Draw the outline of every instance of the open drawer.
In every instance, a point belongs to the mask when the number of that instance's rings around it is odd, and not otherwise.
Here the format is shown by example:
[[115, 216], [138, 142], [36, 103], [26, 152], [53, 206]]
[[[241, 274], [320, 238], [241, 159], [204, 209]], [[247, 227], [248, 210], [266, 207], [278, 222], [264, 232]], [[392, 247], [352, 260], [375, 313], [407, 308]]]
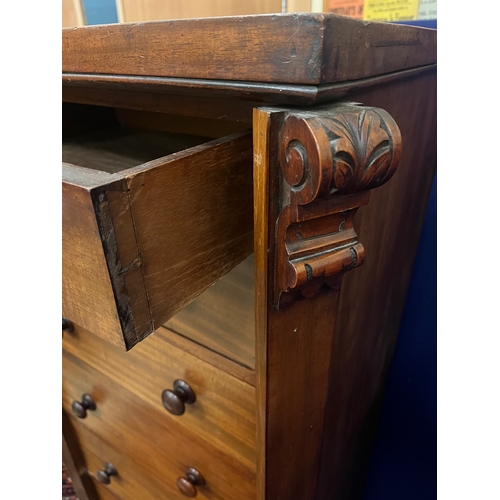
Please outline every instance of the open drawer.
[[96, 126], [87, 127], [84, 132], [72, 130], [63, 141], [62, 225], [63, 239], [63, 316], [115, 345], [128, 349], [147, 336], [250, 254], [253, 244], [252, 157], [252, 138], [250, 132], [240, 132], [214, 140], [197, 136], [142, 129], [131, 129], [108, 124], [96, 117]]

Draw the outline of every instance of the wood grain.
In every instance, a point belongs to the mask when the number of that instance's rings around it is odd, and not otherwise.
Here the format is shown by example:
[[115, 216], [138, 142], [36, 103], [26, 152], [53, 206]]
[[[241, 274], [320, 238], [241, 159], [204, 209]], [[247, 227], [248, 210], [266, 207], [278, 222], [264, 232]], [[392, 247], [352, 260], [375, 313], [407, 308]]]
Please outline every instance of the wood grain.
[[353, 80], [400, 71], [419, 66], [437, 63], [437, 30], [418, 28], [412, 30], [410, 26], [364, 21], [328, 13], [325, 17], [325, 33], [323, 55], [323, 69], [321, 77], [321, 83], [330, 83], [338, 81]]
[[[174, 20], [87, 27], [63, 30], [63, 72], [88, 73], [125, 74], [233, 80], [251, 80], [283, 82], [312, 83], [320, 81], [321, 65], [321, 51], [323, 24], [320, 17], [301, 17], [290, 15], [264, 15], [215, 18]], [[234, 64], [234, 54], [238, 54], [238, 65]], [[205, 43], [209, 32], [211, 44]]]
[[[177, 116], [210, 118], [222, 122], [227, 121], [231, 122], [252, 123], [253, 108], [267, 104], [309, 105], [328, 102], [349, 96], [363, 88], [371, 88], [425, 73], [435, 71], [435, 64], [348, 82], [317, 85], [303, 85], [262, 83], [155, 77], [143, 77], [108, 75], [63, 74], [63, 87], [62, 92], [64, 104], [75, 103], [92, 104], [102, 106], [114, 106], [121, 109], [173, 114]], [[194, 133], [199, 127], [193, 127], [189, 132]], [[224, 125], [215, 127], [219, 131]]]
[[[77, 323], [82, 324], [94, 332], [98, 332], [103, 338], [125, 348], [120, 320], [116, 307], [112, 284], [109, 274], [100, 236], [92, 198], [84, 183], [91, 183], [90, 177], [79, 176], [80, 185], [72, 183], [69, 177], [62, 187], [62, 273], [63, 277], [62, 286], [63, 305], [62, 315]], [[73, 169], [76, 178], [78, 173]]]
[[250, 129], [249, 124], [223, 119], [217, 119], [203, 118], [199, 116], [193, 117], [164, 113], [154, 112], [149, 112], [127, 109], [117, 108], [114, 110], [117, 119], [122, 127], [129, 128], [139, 128], [145, 130], [165, 131], [174, 134], [203, 137], [212, 139], [219, 138], [238, 132], [242, 132]]
[[[336, 244], [335, 233], [329, 220], [330, 212], [344, 214], [348, 210], [366, 202], [366, 196], [356, 194], [354, 199], [339, 194], [336, 198], [351, 200], [352, 206], [340, 201], [335, 205], [326, 206], [321, 197], [331, 197], [330, 186], [323, 178], [335, 164], [322, 159], [326, 148], [315, 143], [322, 137], [322, 129], [317, 123], [312, 126], [311, 144], [302, 132], [300, 120], [291, 120], [286, 111], [259, 108], [254, 115], [256, 126], [254, 140], [256, 203], [255, 210], [255, 225], [257, 345], [257, 395], [258, 497], [278, 499], [299, 498], [315, 498], [323, 432], [324, 412], [328, 394], [328, 378], [342, 274], [354, 266], [339, 267], [333, 274], [322, 274], [318, 280], [308, 272], [308, 278], [318, 282], [313, 294], [306, 293], [289, 295], [290, 300], [281, 303], [275, 292], [281, 271], [287, 270], [287, 265], [280, 250], [284, 244], [284, 234], [289, 237], [288, 226], [294, 224], [293, 219], [301, 216], [302, 207], [290, 209], [295, 200], [299, 205], [308, 205], [308, 217], [316, 216], [323, 225], [304, 223], [299, 240], [305, 243], [310, 237], [323, 243], [328, 240], [331, 244], [321, 251], [321, 256]], [[318, 113], [317, 118], [320, 122], [335, 112], [335, 105]], [[343, 244], [354, 248], [358, 243], [351, 233]], [[287, 252], [292, 253], [296, 245], [286, 244]], [[286, 132], [289, 126], [295, 129], [296, 134]], [[316, 147], [321, 151], [316, 158], [313, 153]], [[296, 156], [293, 149], [298, 147], [302, 152]], [[328, 142], [328, 151], [337, 144]], [[295, 191], [291, 194], [287, 190], [296, 185]], [[300, 165], [308, 167], [301, 174]], [[321, 287], [326, 279], [329, 287]], [[282, 148], [288, 153], [284, 157]], [[292, 218], [284, 219], [283, 214]]]
[[[176, 111], [172, 111], [176, 102], [170, 101], [164, 103], [156, 97], [157, 108], [153, 108], [156, 93], [162, 93], [162, 99], [174, 94], [180, 96], [190, 96], [195, 102], [188, 101], [184, 104], [190, 112], [198, 108], [200, 113], [210, 111], [208, 103], [216, 99], [239, 109], [243, 112], [243, 106], [254, 101], [260, 105], [271, 104], [309, 105], [345, 96], [350, 91], [384, 84], [434, 70], [436, 64], [429, 64], [413, 68], [344, 82], [320, 84], [306, 84], [227, 81], [223, 80], [121, 75], [70, 73], [62, 73], [63, 101], [85, 102], [85, 99], [100, 99], [103, 105], [115, 105], [123, 108], [136, 109], [136, 105], [149, 107], [151, 111], [181, 114], [182, 107], [177, 105]], [[229, 119], [236, 114], [228, 109], [219, 110], [219, 114], [212, 116], [221, 119]], [[98, 91], [114, 90], [117, 96], [110, 92], [104, 94]]]
[[[176, 155], [172, 159], [138, 168], [127, 176], [130, 204], [133, 215], [137, 241], [142, 261], [146, 263], [143, 272], [151, 314], [154, 326], [158, 326], [178, 312], [213, 283], [222, 277], [251, 253], [253, 233], [252, 220], [251, 134], [236, 134]], [[151, 200], [163, 200], [152, 204]]]
[[187, 465], [202, 471], [208, 485], [202, 492], [199, 488], [199, 497], [221, 500], [235, 498], [246, 500], [255, 499], [255, 470], [201, 438], [197, 429], [189, 429], [181, 425], [180, 420], [169, 417], [168, 413], [152, 405], [69, 353], [63, 352], [63, 407], [69, 412], [73, 395], [88, 391], [96, 401], [97, 409], [85, 419], [78, 422], [122, 455], [140, 463], [156, 481], [170, 484], [183, 474]]
[[[129, 349], [181, 309], [250, 254], [252, 250], [252, 197], [251, 134], [240, 133], [197, 146], [112, 175], [66, 164], [63, 169], [64, 253], [63, 277], [68, 284], [63, 290], [63, 315], [108, 340]], [[94, 279], [104, 281], [97, 294], [102, 292], [103, 302], [88, 289]], [[72, 191], [80, 191], [85, 203], [77, 206], [71, 195]], [[112, 311], [112, 296], [117, 300]], [[122, 335], [117, 329], [121, 323]], [[65, 290], [74, 292], [71, 297]]]
[[[435, 54], [436, 32], [402, 25], [371, 23], [332, 14], [278, 14], [272, 15], [175, 20], [86, 27], [63, 30], [63, 73], [98, 73], [122, 75], [164, 76], [186, 78], [312, 84], [340, 82], [373, 76], [435, 63]], [[206, 43], [206, 33], [211, 35], [211, 44]], [[238, 65], [233, 64], [234, 54], [238, 54]]]
[[278, 500], [299, 499], [316, 499], [316, 485], [320, 463], [321, 443], [325, 425], [324, 410], [328, 394], [327, 380], [333, 343], [339, 288], [322, 293], [314, 300], [301, 300], [278, 311], [268, 309], [267, 338], [267, 398], [265, 427], [266, 437], [266, 497]]
[[164, 327], [160, 327], [154, 334], [158, 336], [175, 346], [204, 361], [255, 387], [255, 370], [251, 369], [232, 361], [228, 358], [217, 353], [195, 342]]
[[270, 174], [271, 168], [270, 159], [274, 153], [276, 159], [276, 149], [278, 129], [277, 123], [278, 117], [254, 108], [253, 117], [254, 186], [254, 250], [255, 296], [256, 350], [256, 403], [257, 485], [257, 499], [266, 500], [266, 487], [268, 480], [266, 475], [267, 455], [265, 451], [267, 447], [266, 419], [267, 413], [267, 383], [265, 375], [267, 367], [267, 308], [269, 261], [267, 249], [269, 248], [269, 218], [271, 186], [275, 177]]
[[191, 95], [187, 98], [181, 98], [177, 95], [171, 95], [163, 93], [159, 99], [158, 93], [154, 92], [128, 90], [127, 85], [121, 85], [117, 88], [111, 88], [63, 85], [62, 92], [62, 102], [88, 104], [103, 106], [111, 106], [142, 111], [157, 112], [193, 117], [203, 117], [215, 119], [226, 119], [246, 123], [251, 123], [252, 109], [256, 104], [250, 101], [246, 102], [237, 100], [217, 97], [207, 97]]
[[185, 0], [181, 2], [173, 0], [121, 0], [123, 7], [123, 17], [122, 22], [132, 22], [171, 19], [180, 19], [204, 17], [229, 16], [240, 15], [263, 14], [275, 12], [281, 12], [281, 0], [250, 0], [244, 3], [237, 0], [208, 0], [201, 2], [194, 0]]
[[255, 369], [255, 333], [254, 310], [254, 260], [252, 255], [218, 281], [166, 323], [166, 327], [214, 351], [251, 369]]
[[[167, 342], [164, 337], [156, 334], [149, 337], [127, 353], [103, 341], [96, 336], [76, 326], [74, 334], [64, 336], [63, 349], [82, 360], [111, 379], [120, 384], [155, 408], [167, 425], [171, 422], [182, 428], [195, 432], [202, 438], [249, 467], [255, 467], [255, 391], [252, 386], [231, 376], [199, 358], [195, 357]], [[162, 405], [162, 393], [166, 388], [171, 390], [176, 379], [182, 379], [190, 385], [196, 394], [196, 403], [187, 406], [183, 416], [172, 416]], [[79, 399], [82, 394], [76, 394], [74, 398]]]
[[[73, 417], [69, 417], [81, 444], [81, 449], [89, 472], [98, 486], [100, 497], [103, 493], [112, 499], [116, 497], [128, 500], [158, 500], [164, 498], [175, 500], [185, 500], [185, 498], [178, 490], [175, 483], [175, 471], [165, 470], [164, 480], [160, 481], [150, 475], [148, 470], [141, 463], [141, 457], [135, 462], [130, 458], [118, 452], [90, 431]], [[118, 476], [112, 477], [109, 485], [104, 485], [98, 481], [96, 476], [98, 471], [103, 469], [106, 462], [111, 463], [118, 472]], [[179, 470], [178, 475], [181, 476], [183, 471]]]
[[368, 105], [381, 106], [391, 114], [399, 125], [403, 139], [403, 152], [398, 169], [390, 182], [371, 193], [370, 203], [359, 210], [355, 222], [356, 231], [366, 250], [366, 261], [360, 268], [346, 275], [342, 289], [334, 350], [330, 376], [330, 395], [325, 418], [328, 422], [324, 440], [318, 499], [352, 499], [361, 497], [362, 481], [378, 419], [385, 381], [396, 342], [430, 190], [436, 167], [436, 73], [416, 77], [381, 88], [360, 92], [352, 97]]
[[96, 479], [92, 478], [92, 480], [94, 487], [97, 491], [99, 500], [125, 500], [124, 498], [120, 497], [111, 491], [107, 486], [102, 484], [98, 481]]
[[268, 272], [256, 271], [257, 375], [257, 393], [258, 494], [261, 498], [310, 500], [337, 496], [321, 496], [325, 485], [332, 486], [330, 463], [324, 456], [324, 450], [335, 446], [335, 442], [324, 444], [330, 422], [325, 415], [330, 394], [329, 377], [336, 345], [335, 334], [341, 283], [345, 274], [363, 263], [364, 249], [353, 227], [354, 211], [368, 202], [368, 190], [382, 185], [394, 175], [401, 155], [401, 133], [388, 112], [378, 108], [341, 103], [309, 110], [261, 108], [255, 112], [255, 183], [256, 197], [255, 218], [256, 236], [255, 241], [256, 269], [261, 266]]
[[[250, 324], [241, 320], [245, 339], [230, 332], [237, 319], [221, 320], [224, 305], [237, 296], [231, 292], [200, 301], [205, 320], [180, 317], [185, 338], [163, 328], [126, 354], [89, 334], [84, 343], [76, 320], [76, 336], [64, 333], [64, 407], [87, 391], [96, 399], [97, 409], [77, 424], [122, 456], [138, 464], [155, 482], [173, 484], [191, 465], [207, 478], [206, 498], [294, 500], [358, 499], [388, 367], [396, 339], [435, 164], [435, 92], [436, 32], [429, 30], [359, 21], [332, 15], [278, 16], [254, 18], [203, 19], [64, 30], [63, 100], [147, 111], [250, 122], [253, 107], [264, 104], [306, 105], [346, 98], [387, 110], [399, 125], [404, 143], [399, 169], [389, 183], [371, 193], [371, 203], [359, 210], [352, 228], [367, 251], [364, 265], [345, 276], [342, 288], [335, 275], [306, 299], [295, 294], [290, 302], [274, 304], [271, 291], [275, 281], [276, 222], [287, 192], [279, 174], [280, 133], [287, 108], [254, 110], [255, 364], [251, 371]], [[94, 302], [75, 312], [111, 339], [133, 315], [133, 330], [120, 331], [120, 343], [128, 349], [250, 254], [252, 196], [249, 136], [223, 148], [224, 140], [114, 174], [65, 166], [68, 197], [74, 205], [72, 245], [81, 237], [99, 250], [82, 289], [98, 287]], [[171, 416], [161, 405], [161, 391], [181, 377], [192, 385], [199, 399], [180, 417]], [[119, 256], [124, 266], [107, 281], [100, 276]], [[116, 253], [110, 258], [102, 248], [102, 234], [114, 241]], [[113, 295], [120, 297], [119, 317], [106, 311]], [[315, 238], [319, 229], [315, 222], [304, 229]], [[197, 188], [204, 175], [208, 180], [206, 188]], [[335, 130], [326, 128], [333, 142], [337, 141]], [[131, 488], [145, 487], [142, 477]], [[233, 248], [226, 242], [241, 237]], [[96, 204], [103, 193], [106, 206]], [[98, 304], [101, 285], [105, 300]], [[86, 251], [73, 254], [82, 260]], [[103, 209], [109, 216], [102, 225]], [[86, 230], [78, 233], [81, 220]]]

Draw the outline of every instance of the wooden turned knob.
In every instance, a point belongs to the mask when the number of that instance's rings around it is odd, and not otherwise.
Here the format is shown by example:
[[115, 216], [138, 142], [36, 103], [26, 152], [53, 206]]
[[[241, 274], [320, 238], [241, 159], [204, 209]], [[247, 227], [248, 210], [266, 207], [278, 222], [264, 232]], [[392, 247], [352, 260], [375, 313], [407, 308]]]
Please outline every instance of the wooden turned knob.
[[79, 418], [86, 418], [87, 414], [87, 409], [92, 411], [96, 410], [96, 405], [91, 396], [87, 394], [83, 394], [81, 402], [75, 400], [72, 404], [72, 410], [73, 414]]
[[104, 467], [104, 470], [99, 470], [96, 475], [97, 475], [97, 478], [101, 483], [106, 484], [110, 484], [111, 478], [111, 476], [117, 476], [118, 474], [116, 470], [112, 464], [110, 463], [106, 463]]
[[180, 477], [177, 481], [177, 485], [182, 494], [189, 498], [193, 498], [197, 496], [196, 486], [204, 486], [206, 483], [204, 478], [200, 472], [193, 467], [189, 467], [186, 471], [185, 477]]
[[72, 332], [74, 330], [74, 326], [72, 322], [69, 319], [62, 317], [62, 331]]
[[174, 390], [164, 390], [162, 394], [162, 401], [165, 408], [171, 413], [175, 415], [182, 415], [185, 410], [185, 404], [193, 404], [196, 400], [196, 396], [192, 388], [183, 380], [176, 380], [174, 383]]

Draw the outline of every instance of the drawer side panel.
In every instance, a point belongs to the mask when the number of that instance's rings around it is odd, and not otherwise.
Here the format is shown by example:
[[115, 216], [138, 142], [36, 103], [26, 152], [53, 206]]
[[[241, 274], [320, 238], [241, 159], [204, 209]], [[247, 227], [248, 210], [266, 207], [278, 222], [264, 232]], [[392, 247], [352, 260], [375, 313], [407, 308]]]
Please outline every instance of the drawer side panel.
[[231, 136], [194, 148], [190, 152], [171, 155], [165, 162], [136, 172], [128, 177], [127, 182], [132, 215], [154, 330], [160, 326], [252, 253], [253, 237], [252, 138], [250, 133]]

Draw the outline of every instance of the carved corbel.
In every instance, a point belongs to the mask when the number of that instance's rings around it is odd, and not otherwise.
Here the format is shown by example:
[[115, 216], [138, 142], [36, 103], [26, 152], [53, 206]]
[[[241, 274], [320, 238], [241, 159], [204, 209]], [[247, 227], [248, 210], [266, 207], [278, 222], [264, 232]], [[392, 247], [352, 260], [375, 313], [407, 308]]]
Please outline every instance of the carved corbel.
[[292, 111], [285, 117], [279, 135], [280, 187], [279, 213], [276, 226], [275, 283], [274, 303], [276, 308], [300, 292], [305, 297], [314, 296], [323, 285], [333, 286], [343, 273], [362, 264], [365, 252], [362, 244], [358, 242], [353, 225], [354, 216], [358, 208], [368, 203], [369, 190], [377, 187], [389, 180], [396, 170], [401, 154], [401, 136], [398, 126], [386, 110], [347, 103], [312, 112]]

